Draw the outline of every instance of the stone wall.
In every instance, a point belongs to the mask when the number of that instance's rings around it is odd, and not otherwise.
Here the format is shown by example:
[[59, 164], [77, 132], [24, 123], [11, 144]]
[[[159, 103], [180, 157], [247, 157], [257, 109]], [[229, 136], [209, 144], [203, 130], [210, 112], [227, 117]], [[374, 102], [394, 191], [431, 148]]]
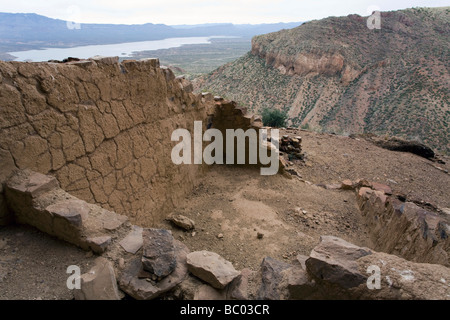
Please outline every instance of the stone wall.
[[364, 219], [371, 231], [370, 235], [373, 241], [376, 250], [400, 256], [411, 261], [439, 264], [450, 266], [450, 221], [449, 216], [429, 209], [425, 209], [412, 202], [403, 201], [394, 196], [388, 186], [376, 183], [366, 182], [357, 187], [357, 201]]
[[[219, 97], [215, 97], [216, 102], [214, 108], [209, 116], [211, 117], [211, 128], [217, 129], [221, 131], [223, 138], [223, 153], [225, 157], [226, 155], [227, 136], [226, 131], [228, 129], [241, 129], [245, 132], [249, 129], [256, 129], [257, 137], [259, 137], [258, 133], [258, 129], [262, 127], [262, 123], [260, 119], [251, 114], [248, 113], [246, 108], [239, 106], [236, 102], [223, 100]], [[249, 151], [250, 147], [249, 140], [246, 139], [245, 152], [245, 161], [248, 165], [249, 159]], [[234, 141], [234, 163], [237, 163], [237, 151], [238, 147], [237, 138]], [[258, 154], [259, 151], [256, 149]]]
[[13, 212], [15, 222], [31, 225], [48, 234], [78, 246], [86, 250], [90, 250], [99, 254], [107, 250], [109, 245], [131, 229], [127, 216], [117, 214], [93, 204], [89, 204], [69, 194], [60, 188], [58, 182], [55, 177], [27, 170], [15, 170], [13, 175], [5, 184], [5, 196], [9, 207]]
[[[133, 222], [148, 226], [161, 219], [193, 188], [205, 167], [197, 165], [175, 166], [171, 160], [171, 149], [176, 143], [171, 141], [171, 132], [178, 127], [193, 130], [194, 120], [203, 120], [206, 127], [207, 108], [214, 103], [190, 93], [184, 79], [177, 79], [169, 69], [161, 68], [157, 59], [133, 60], [118, 62], [118, 58], [99, 58], [61, 63], [42, 63], [0, 62], [0, 181], [2, 185], [14, 168], [29, 169], [56, 177], [62, 189], [83, 200], [131, 217]], [[0, 223], [4, 223], [10, 218], [5, 209], [2, 186], [0, 193]]]

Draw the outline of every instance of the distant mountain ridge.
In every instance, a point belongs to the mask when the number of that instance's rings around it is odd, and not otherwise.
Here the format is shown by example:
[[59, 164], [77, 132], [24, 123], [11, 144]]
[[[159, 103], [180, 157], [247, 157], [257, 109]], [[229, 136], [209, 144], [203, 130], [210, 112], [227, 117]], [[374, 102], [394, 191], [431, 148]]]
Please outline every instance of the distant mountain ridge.
[[296, 28], [254, 37], [252, 41], [252, 50], [245, 56], [220, 68], [196, 82], [196, 86], [244, 103], [254, 111], [267, 107], [287, 111], [292, 125], [312, 129], [345, 134], [366, 133], [387, 134], [421, 141], [440, 151], [450, 152], [450, 110], [449, 106], [450, 90], [450, 7], [440, 8], [417, 8], [381, 13], [381, 30], [367, 28], [367, 17], [352, 15], [345, 17], [331, 17], [320, 20], [307, 22]]
[[81, 24], [80, 29], [68, 28], [67, 21], [54, 19], [32, 13], [0, 13], [0, 53], [34, 49], [45, 47], [69, 47], [82, 45], [105, 44], [153, 40], [158, 40], [175, 37], [185, 37], [208, 36], [212, 35], [249, 37], [279, 30], [283, 28], [290, 28], [300, 25], [302, 22], [272, 24], [250, 25], [216, 24], [193, 25], [188, 27], [172, 26], [151, 23], [131, 25], [117, 24]]

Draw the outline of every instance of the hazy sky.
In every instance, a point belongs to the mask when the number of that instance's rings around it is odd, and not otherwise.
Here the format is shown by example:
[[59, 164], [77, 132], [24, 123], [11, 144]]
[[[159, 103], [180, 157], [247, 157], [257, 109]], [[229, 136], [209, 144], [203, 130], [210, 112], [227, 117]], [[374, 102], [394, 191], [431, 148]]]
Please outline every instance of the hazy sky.
[[191, 24], [224, 22], [241, 23], [264, 23], [304, 21], [332, 16], [341, 16], [355, 13], [365, 16], [369, 15], [368, 9], [378, 8], [383, 11], [425, 6], [429, 7], [450, 6], [450, 0], [443, 1], [437, 0], [300, 0], [224, 0], [220, 1], [190, 0], [47, 0], [0, 0], [0, 12], [36, 13], [54, 18], [85, 23], [122, 23], [126, 24], [161, 23], [173, 25], [178, 24]]

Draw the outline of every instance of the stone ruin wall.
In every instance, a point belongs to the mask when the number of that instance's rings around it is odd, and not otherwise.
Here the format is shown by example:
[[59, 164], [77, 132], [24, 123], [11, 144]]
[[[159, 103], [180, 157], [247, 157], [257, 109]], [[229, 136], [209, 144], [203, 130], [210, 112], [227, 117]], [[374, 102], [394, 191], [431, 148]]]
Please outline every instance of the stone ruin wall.
[[[132, 236], [142, 242], [142, 236], [136, 236], [134, 228], [121, 213], [131, 218], [132, 223], [146, 227], [164, 218], [200, 180], [207, 166], [191, 165], [175, 166], [170, 159], [172, 147], [171, 134], [176, 128], [185, 128], [192, 132], [194, 121], [203, 121], [203, 131], [209, 125], [220, 130], [262, 128], [262, 123], [233, 102], [225, 101], [207, 94], [193, 95], [190, 83], [182, 78], [176, 78], [169, 69], [161, 68], [157, 59], [118, 62], [118, 58], [96, 58], [66, 63], [36, 63], [0, 62], [0, 226], [13, 217], [7, 210], [5, 196], [19, 222], [30, 224], [50, 234], [99, 254], [106, 252], [106, 257], [116, 262], [118, 257], [125, 255], [120, 246], [127, 252], [125, 240]], [[438, 265], [412, 263], [393, 256], [356, 247], [333, 237], [322, 237], [319, 246], [312, 251], [310, 257], [298, 257], [301, 267], [265, 258], [261, 266], [261, 286], [257, 297], [261, 299], [296, 299], [333, 297], [389, 299], [442, 299], [449, 286], [441, 280], [448, 276], [448, 223], [410, 203], [400, 204], [387, 197], [390, 193], [371, 184], [367, 186], [347, 181], [340, 188], [355, 189], [362, 214], [375, 230], [372, 236], [377, 241], [377, 249], [416, 261], [442, 264]], [[383, 274], [388, 273], [398, 290], [376, 291], [366, 291], [366, 267], [381, 258], [401, 270], [409, 268], [418, 276], [418, 281], [406, 284], [391, 270], [383, 270]], [[149, 300], [168, 290], [143, 280], [137, 284], [152, 293]], [[123, 281], [128, 275], [124, 270], [119, 281], [122, 290], [135, 290], [128, 286], [138, 280]], [[329, 256], [342, 251], [345, 255], [333, 257], [336, 264], [330, 265], [328, 257], [321, 254], [329, 249]], [[358, 280], [349, 290], [348, 275]], [[279, 270], [281, 274], [267, 275], [268, 269]], [[406, 230], [398, 238], [392, 230]], [[183, 262], [185, 273], [173, 286], [184, 280], [187, 272]], [[135, 250], [132, 259], [140, 261], [139, 254]], [[76, 198], [100, 205], [102, 209]], [[28, 170], [36, 171], [49, 176], [40, 176]]]
[[[174, 144], [171, 140], [171, 132], [177, 128], [186, 128], [192, 132], [195, 119], [203, 121], [205, 127], [209, 107], [214, 104], [213, 100], [191, 93], [189, 84], [186, 80], [175, 77], [171, 70], [159, 66], [159, 59], [133, 60], [120, 62], [116, 58], [96, 58], [65, 63], [40, 63], [0, 62], [0, 181], [2, 186], [14, 169], [28, 169], [55, 176], [63, 189], [78, 198], [128, 216], [137, 224], [148, 226], [163, 218], [197, 183], [206, 166], [192, 165], [175, 166], [171, 160], [171, 151]], [[0, 194], [0, 223], [4, 223], [9, 219], [1, 185]]]

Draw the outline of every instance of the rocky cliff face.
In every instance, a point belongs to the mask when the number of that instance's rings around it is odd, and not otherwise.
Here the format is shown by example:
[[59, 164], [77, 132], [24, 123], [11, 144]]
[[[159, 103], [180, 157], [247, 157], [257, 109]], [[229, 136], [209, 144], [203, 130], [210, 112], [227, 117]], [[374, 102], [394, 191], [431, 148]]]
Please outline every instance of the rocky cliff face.
[[256, 38], [252, 42], [252, 48], [251, 53], [256, 56], [265, 60], [266, 64], [276, 68], [281, 74], [288, 75], [293, 75], [306, 76], [313, 73], [330, 76], [340, 75], [343, 81], [347, 84], [356, 78], [360, 73], [362, 69], [357, 66], [353, 66], [346, 61], [343, 55], [338, 52], [324, 52], [312, 50], [309, 52], [303, 52], [294, 56], [286, 55], [282, 53], [276, 53], [269, 51], [270, 49], [258, 42]]
[[252, 52], [232, 63], [222, 67], [196, 82], [196, 87], [222, 94], [231, 99], [239, 101], [256, 111], [266, 107], [285, 110], [288, 114], [292, 125], [338, 133], [355, 133], [370, 132], [378, 134], [389, 134], [410, 139], [417, 139], [441, 151], [450, 152], [449, 129], [449, 46], [447, 36], [450, 32], [448, 21], [450, 9], [446, 8], [414, 9], [381, 13], [381, 30], [367, 28], [367, 18], [354, 15], [338, 18], [334, 17], [305, 23], [299, 27], [252, 38]]
[[[141, 225], [150, 225], [159, 220], [193, 188], [205, 167], [194, 165], [175, 166], [171, 160], [171, 132], [178, 127], [192, 129], [195, 120], [206, 120], [208, 102], [184, 89], [187, 85], [183, 79], [176, 79], [171, 71], [160, 67], [157, 59], [118, 62], [117, 58], [96, 58], [88, 60], [59, 63], [34, 63], [0, 62], [0, 165], [0, 176], [2, 183], [15, 168], [28, 169], [55, 176], [64, 190], [81, 199], [128, 216]], [[0, 197], [1, 210], [5, 211], [3, 197]]]

